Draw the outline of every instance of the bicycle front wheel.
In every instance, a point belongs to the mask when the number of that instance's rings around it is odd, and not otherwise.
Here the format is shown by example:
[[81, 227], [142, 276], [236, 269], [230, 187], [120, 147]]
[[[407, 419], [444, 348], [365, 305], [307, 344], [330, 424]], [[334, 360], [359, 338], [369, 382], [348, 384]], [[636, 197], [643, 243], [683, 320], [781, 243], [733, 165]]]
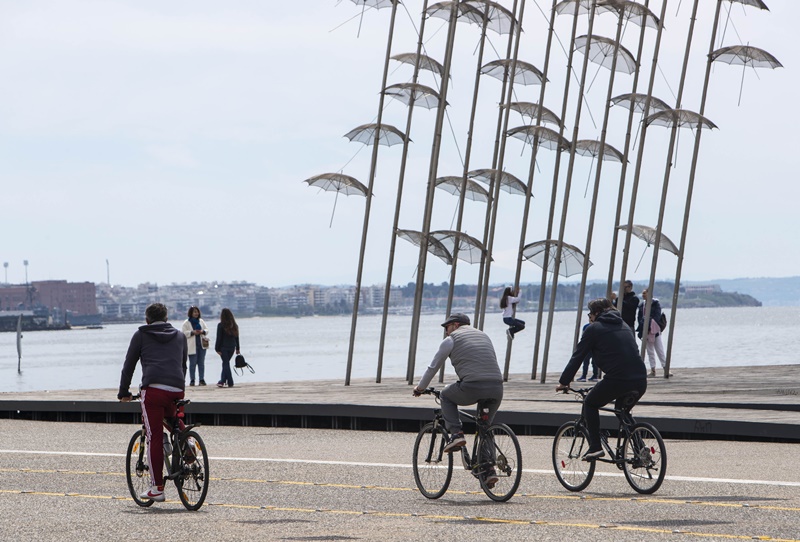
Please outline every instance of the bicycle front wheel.
[[442, 452], [449, 436], [444, 428], [431, 422], [425, 425], [417, 435], [414, 447], [412, 461], [415, 482], [420, 492], [429, 499], [436, 499], [444, 495], [448, 488], [451, 480], [453, 467], [453, 454]]
[[139, 430], [131, 437], [126, 454], [126, 477], [128, 488], [134, 501], [138, 505], [144, 507], [149, 507], [155, 502], [150, 499], [141, 499], [139, 495], [150, 488], [150, 472], [147, 457], [147, 449], [146, 438], [144, 430]]
[[201, 437], [195, 431], [190, 431], [179, 438], [180, 460], [180, 475], [175, 478], [175, 482], [181, 502], [188, 510], [195, 511], [201, 507], [206, 497], [209, 483], [208, 458], [206, 447]]
[[568, 490], [577, 492], [586, 488], [592, 480], [596, 466], [596, 461], [583, 461], [582, 456], [589, 448], [588, 432], [585, 427], [574, 422], [567, 422], [558, 429], [553, 443], [552, 458], [555, 473], [560, 483]]
[[522, 472], [522, 463], [521, 450], [518, 439], [512, 430], [506, 424], [494, 424], [488, 428], [479, 448], [479, 464], [482, 470], [479, 477], [482, 489], [492, 500], [500, 502], [508, 501], [515, 493], [519, 486]]
[[655, 427], [647, 423], [637, 423], [632, 426], [631, 432], [624, 444], [624, 461], [623, 468], [626, 479], [634, 490], [643, 494], [652, 494], [660, 487], [665, 477], [667, 464], [667, 455], [663, 439]]

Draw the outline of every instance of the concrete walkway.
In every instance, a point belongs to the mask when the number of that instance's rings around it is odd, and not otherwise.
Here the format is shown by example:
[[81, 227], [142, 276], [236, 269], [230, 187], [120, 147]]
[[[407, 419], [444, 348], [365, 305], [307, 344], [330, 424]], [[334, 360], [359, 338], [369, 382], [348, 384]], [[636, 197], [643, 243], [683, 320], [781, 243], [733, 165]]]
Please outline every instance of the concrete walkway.
[[[669, 380], [660, 376], [649, 380], [647, 393], [633, 412], [638, 420], [652, 422], [664, 435], [685, 438], [725, 438], [800, 441], [800, 365], [727, 368], [681, 369]], [[410, 386], [400, 379], [385, 379], [379, 384], [371, 380], [355, 380], [347, 387], [340, 381], [303, 381], [272, 383], [248, 383], [246, 374], [235, 387], [219, 389], [215, 386], [187, 388], [187, 397], [193, 401], [187, 409], [193, 420], [206, 424], [288, 426], [391, 430], [416, 430], [422, 421], [430, 421], [435, 404], [431, 396], [412, 398]], [[65, 421], [87, 421], [110, 422], [135, 420], [139, 405], [117, 403], [115, 389], [40, 392], [0, 393], [0, 417]], [[555, 393], [558, 375], [548, 375], [546, 385], [529, 379], [529, 375], [512, 375], [506, 385], [504, 399], [498, 420], [511, 424], [517, 432], [552, 434], [560, 424], [577, 416], [581, 408], [572, 397]], [[609, 428], [613, 419], [608, 415]]]

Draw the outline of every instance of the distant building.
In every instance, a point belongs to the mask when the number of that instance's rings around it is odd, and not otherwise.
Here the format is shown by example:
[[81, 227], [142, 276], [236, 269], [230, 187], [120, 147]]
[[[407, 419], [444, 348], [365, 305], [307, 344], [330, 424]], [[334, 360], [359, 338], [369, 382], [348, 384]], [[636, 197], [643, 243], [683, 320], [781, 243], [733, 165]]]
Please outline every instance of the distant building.
[[0, 310], [46, 308], [52, 313], [68, 311], [75, 314], [86, 315], [93, 315], [98, 314], [95, 283], [90, 282], [72, 283], [65, 280], [51, 280], [47, 281], [34, 281], [27, 285], [0, 285]]

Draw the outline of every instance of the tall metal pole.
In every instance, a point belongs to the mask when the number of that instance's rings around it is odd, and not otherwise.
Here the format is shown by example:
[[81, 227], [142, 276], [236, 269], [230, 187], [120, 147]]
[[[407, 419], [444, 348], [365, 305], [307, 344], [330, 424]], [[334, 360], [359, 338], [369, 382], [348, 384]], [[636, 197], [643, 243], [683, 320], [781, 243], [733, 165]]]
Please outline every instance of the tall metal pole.
[[431, 219], [439, 157], [441, 149], [441, 142], [450, 72], [456, 30], [458, 2], [452, 1], [443, 69], [439, 104], [434, 132], [431, 156], [429, 168], [427, 190], [423, 221], [421, 232], [422, 236], [420, 245], [410, 337], [406, 379], [409, 384], [413, 384], [421, 306], [427, 257], [427, 243], [430, 232]]
[[[474, 127], [480, 84], [480, 78], [486, 38], [486, 34], [489, 20], [489, 12], [490, 6], [486, 3], [484, 12], [474, 84], [470, 116], [469, 120], [461, 186], [459, 194], [457, 212], [456, 231], [462, 232], [463, 215], [467, 185], [468, 174], [470, 166]], [[456, 238], [453, 250], [446, 311], [446, 315], [449, 317], [452, 307], [457, 267], [459, 243], [460, 239]], [[440, 375], [440, 380], [443, 376], [443, 366]], [[510, 36], [514, 35], [512, 30]]]
[[345, 385], [350, 385], [357, 322], [364, 260], [375, 176], [376, 170], [384, 101], [385, 97], [384, 92], [387, 79], [397, 7], [399, 0], [393, 0], [392, 5], [391, 15], [381, 87], [371, 163], [367, 190], [359, 259], [353, 305], [350, 336], [346, 372]]
[[[670, 141], [668, 147], [659, 210], [658, 220], [656, 228], [656, 238], [653, 244], [653, 252], [648, 289], [649, 293], [644, 309], [643, 317], [642, 343], [640, 349], [640, 354], [644, 360], [647, 341], [647, 335], [649, 328], [649, 321], [652, 303], [655, 296], [654, 289], [663, 223], [670, 177], [673, 164], [673, 156], [676, 151], [675, 144], [679, 127], [678, 119], [674, 119], [670, 135]], [[676, 101], [676, 110], [681, 108], [683, 93], [685, 82], [699, 1], [695, 0], [693, 6], [687, 38], [684, 59]], [[665, 370], [665, 378], [669, 378], [669, 372]]]
[[497, 166], [492, 168], [494, 172], [490, 193], [492, 193], [491, 206], [491, 218], [489, 222], [489, 235], [484, 246], [486, 250], [486, 258], [483, 273], [483, 279], [480, 316], [480, 326], [482, 330], [486, 315], [486, 297], [489, 292], [489, 277], [492, 266], [492, 250], [494, 246], [494, 233], [497, 222], [497, 214], [500, 203], [500, 193], [501, 179], [505, 157], [508, 126], [508, 118], [511, 113], [511, 101], [514, 90], [514, 80], [517, 70], [517, 60], [519, 56], [519, 47], [522, 36], [522, 21], [525, 14], [525, 1], [519, 7], [519, 17], [517, 23], [517, 34], [514, 43], [514, 52], [511, 58], [511, 74], [509, 78], [506, 94], [501, 103], [506, 106], [500, 109], [503, 116], [503, 127], [500, 134], [500, 149], [498, 156]]
[[[518, 289], [520, 284], [523, 258], [522, 253], [526, 242], [529, 214], [539, 145], [538, 137], [534, 138], [526, 190], [524, 207], [520, 233], [520, 238], [515, 271], [514, 290]], [[554, 32], [555, 6], [557, 0], [553, 0], [551, 11], [543, 71], [536, 122], [537, 127], [541, 125], [544, 108], [544, 100], [546, 92], [551, 50]], [[504, 381], [508, 380], [513, 341], [507, 340], [504, 370]], [[514, 307], [514, 316], [516, 316], [516, 307]], [[554, 179], [554, 186], [557, 184]]]
[[493, 180], [490, 186], [491, 200], [491, 214], [488, 237], [485, 245], [485, 264], [483, 270], [482, 281], [483, 285], [480, 308], [480, 329], [484, 328], [486, 303], [491, 266], [495, 230], [499, 205], [499, 195], [501, 184], [501, 177], [503, 169], [505, 149], [507, 139], [508, 121], [511, 110], [510, 106], [512, 99], [515, 76], [522, 31], [521, 32], [525, 3], [521, 2], [517, 24], [517, 33], [515, 41], [508, 86], [502, 102], [505, 106], [501, 110], [503, 118], [497, 166], [492, 168], [494, 172]]
[[[562, 103], [559, 131], [559, 136], [563, 137], [565, 126], [573, 68], [574, 50], [574, 42], [577, 35], [577, 27], [581, 4], [581, 0], [574, 0], [575, 10], [571, 33], [564, 92]], [[547, 263], [547, 257], [545, 257], [545, 263], [542, 268], [535, 335], [534, 340], [534, 348], [531, 375], [531, 379], [535, 379], [537, 374], [539, 349], [544, 309], [544, 301], [546, 290], [548, 272]], [[558, 145], [556, 155], [547, 227], [546, 240], [552, 239], [552, 232], [555, 216], [562, 150]], [[551, 19], [551, 29], [553, 25], [556, 10], [554, 3]], [[546, 242], [545, 247], [545, 254], [549, 254], [550, 246]], [[556, 293], [551, 289], [551, 296]]]
[[[584, 256], [584, 265], [582, 271], [578, 299], [576, 321], [574, 333], [573, 350], [577, 344], [580, 335], [586, 286], [593, 235], [594, 225], [604, 156], [611, 103], [616, 73], [616, 69], [625, 11], [623, 6], [619, 11], [616, 35], [605, 104], [603, 124], [602, 123], [592, 197]], [[587, 45], [586, 55], [591, 54]], [[638, 64], [638, 57], [635, 62]]]
[[[667, 340], [665, 376], [670, 374], [671, 357], [677, 310], [679, 289], [682, 271], [690, 211], [701, 137], [702, 130], [699, 124], [696, 132], [684, 212], [684, 217], [677, 259], [677, 265], [672, 300], [670, 320], [673, 324]], [[711, 55], [714, 50], [722, 0], [717, 0], [717, 2], [711, 36], [706, 70], [699, 111], [700, 117], [704, 115], [712, 63]]]
[[[555, 307], [557, 285], [565, 231], [572, 177], [574, 169], [576, 143], [578, 136], [589, 57], [588, 50], [590, 52], [596, 3], [592, 1], [589, 13], [589, 17], [586, 47], [587, 53], [584, 57], [583, 61], [580, 86], [576, 109], [573, 135], [570, 145], [570, 155], [565, 185], [565, 189], [561, 219], [553, 269], [553, 283], [550, 301], [544, 351], [542, 364], [541, 383], [545, 383], [550, 341], [552, 330], [553, 315]], [[574, 42], [570, 45], [574, 48]]]
[[[411, 92], [405, 131], [406, 137], [403, 145], [394, 217], [392, 229], [385, 287], [378, 356], [376, 383], [380, 383], [382, 379], [382, 372], [389, 304], [397, 236], [396, 231], [398, 229], [400, 212], [410, 139], [410, 134], [414, 107], [415, 93]], [[416, 52], [416, 59], [413, 72], [412, 82], [417, 84], [420, 68], [420, 57], [423, 45], [424, 33], [426, 18], [425, 14], [429, 0], [423, 0], [423, 5], [420, 24], [419, 37]]]
[[[488, 255], [485, 250], [480, 259], [479, 267], [475, 303], [475, 308], [473, 324], [479, 329], [483, 330], [482, 313], [482, 303], [484, 284], [484, 274]], [[491, 169], [495, 171], [499, 158], [501, 136], [502, 137], [504, 113], [502, 108], [498, 108], [498, 113]], [[490, 181], [488, 192], [490, 197], [487, 202], [484, 225], [484, 230], [482, 241], [484, 248], [488, 245], [489, 227], [491, 219], [493, 185]], [[509, 83], [510, 70], [506, 70], [502, 82], [499, 103], [504, 103], [507, 87]], [[505, 59], [511, 58], [514, 39], [514, 34], [510, 32]], [[514, 11], [516, 14], [516, 0], [515, 0]]]
[[[629, 112], [623, 152], [623, 158], [619, 184], [612, 242], [606, 292], [606, 297], [610, 299], [613, 287], [613, 280], [619, 231], [618, 230], [620, 223], [625, 189], [633, 121], [635, 114], [635, 108], [632, 102]], [[631, 92], [635, 94], [638, 88], [638, 82], [641, 71], [641, 62], [642, 58], [644, 41], [647, 27], [643, 19], [641, 26], [638, 48], [636, 59], [637, 60]], [[649, 0], [645, 0], [644, 7], [649, 9]], [[620, 300], [622, 297], [622, 287], [620, 287]], [[619, 284], [624, 284], [624, 280]]]
[[[640, 178], [643, 162], [644, 151], [648, 127], [646, 123], [642, 122], [641, 132], [630, 201], [627, 225], [620, 272], [620, 284], [624, 284], [626, 278], [631, 239], [632, 225], [633, 227]], [[643, 119], [649, 113], [657, 69], [661, 43], [668, 0], [663, 0], [655, 43], [647, 93], [645, 98]]]

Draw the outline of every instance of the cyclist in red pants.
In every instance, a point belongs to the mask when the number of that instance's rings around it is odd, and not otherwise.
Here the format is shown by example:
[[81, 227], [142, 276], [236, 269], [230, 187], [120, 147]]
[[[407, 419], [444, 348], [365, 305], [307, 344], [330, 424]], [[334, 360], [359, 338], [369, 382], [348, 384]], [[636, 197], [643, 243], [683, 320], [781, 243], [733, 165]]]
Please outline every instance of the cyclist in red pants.
[[141, 359], [142, 369], [141, 398], [142, 415], [146, 433], [148, 462], [150, 466], [151, 487], [147, 492], [140, 494], [141, 498], [161, 502], [165, 501], [163, 476], [164, 454], [162, 445], [163, 437], [163, 421], [165, 417], [174, 417], [176, 413], [175, 400], [184, 398], [185, 378], [187, 367], [187, 344], [184, 334], [167, 322], [167, 307], [160, 303], [148, 305], [145, 313], [146, 325], [142, 326], [133, 334], [122, 370], [118, 397], [120, 401], [127, 402], [131, 400], [130, 385], [137, 362]]

